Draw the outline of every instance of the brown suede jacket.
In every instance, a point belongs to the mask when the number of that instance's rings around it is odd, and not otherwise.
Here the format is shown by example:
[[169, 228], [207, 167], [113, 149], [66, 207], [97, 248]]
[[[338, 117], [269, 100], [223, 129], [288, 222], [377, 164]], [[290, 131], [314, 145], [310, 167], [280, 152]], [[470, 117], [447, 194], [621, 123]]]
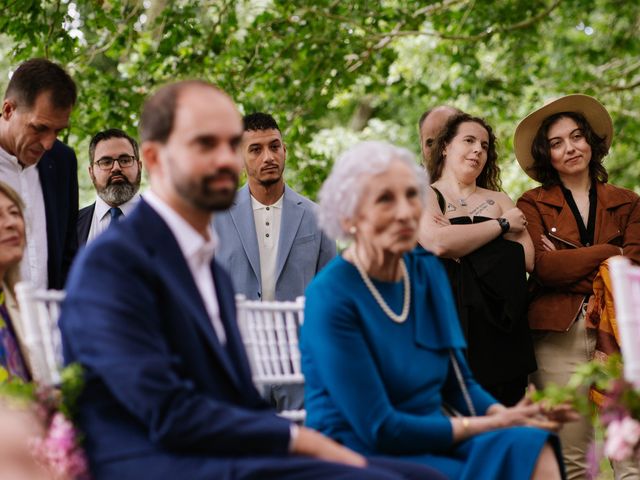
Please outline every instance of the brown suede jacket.
[[[535, 247], [535, 268], [529, 280], [531, 296], [528, 313], [530, 327], [534, 330], [566, 331], [570, 328], [585, 298], [593, 293], [592, 283], [601, 262], [612, 256], [619, 255], [623, 248], [623, 255], [640, 264], [640, 197], [632, 191], [602, 183], [597, 183], [597, 202], [594, 245], [582, 245], [575, 218], [562, 193], [560, 186], [540, 187], [525, 192], [516, 204], [524, 213], [528, 222], [527, 228]], [[541, 244], [541, 235], [547, 235], [556, 247], [556, 251], [546, 251]]]

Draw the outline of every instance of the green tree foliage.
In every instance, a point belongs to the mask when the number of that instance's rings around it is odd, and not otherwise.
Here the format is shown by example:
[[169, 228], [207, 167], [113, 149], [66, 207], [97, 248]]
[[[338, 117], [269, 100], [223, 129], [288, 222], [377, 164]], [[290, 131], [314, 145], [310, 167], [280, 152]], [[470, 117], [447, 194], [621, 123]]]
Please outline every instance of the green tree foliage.
[[[512, 150], [512, 134], [519, 119], [549, 98], [578, 91], [596, 96], [611, 110], [615, 125], [613, 149], [606, 161], [613, 182], [636, 189], [640, 175], [640, 165], [636, 160], [640, 139], [640, 38], [640, 9], [632, 2], [617, 0], [447, 0], [432, 2], [409, 0], [294, 1], [276, 0], [57, 0], [1, 0], [2, 68], [8, 72], [29, 56], [45, 56], [66, 65], [80, 86], [80, 96], [67, 140], [78, 152], [85, 173], [87, 140], [98, 130], [115, 126], [135, 134], [141, 104], [147, 94], [162, 83], [182, 78], [204, 78], [215, 82], [232, 95], [245, 112], [260, 110], [271, 112], [281, 124], [289, 147], [288, 179], [296, 188], [314, 196], [337, 153], [361, 138], [380, 138], [402, 144], [419, 153], [416, 121], [425, 109], [444, 102], [487, 118], [499, 136], [504, 188], [513, 196], [533, 185], [516, 165]], [[92, 197], [87, 175], [83, 173], [84, 201]]]

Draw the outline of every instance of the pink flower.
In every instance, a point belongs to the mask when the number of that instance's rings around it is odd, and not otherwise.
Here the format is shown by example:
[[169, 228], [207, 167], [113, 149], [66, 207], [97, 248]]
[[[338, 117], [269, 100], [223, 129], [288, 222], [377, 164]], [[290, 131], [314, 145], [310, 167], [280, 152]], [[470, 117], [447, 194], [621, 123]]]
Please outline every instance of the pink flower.
[[607, 426], [605, 449], [605, 455], [612, 460], [624, 460], [631, 457], [640, 439], [640, 423], [627, 416], [620, 420], [614, 420]]
[[87, 476], [87, 464], [84, 453], [77, 443], [76, 434], [74, 427], [60, 412], [56, 412], [53, 417], [45, 438], [43, 439], [37, 439], [34, 443], [34, 448], [38, 457], [51, 469], [57, 478], [68, 479]]

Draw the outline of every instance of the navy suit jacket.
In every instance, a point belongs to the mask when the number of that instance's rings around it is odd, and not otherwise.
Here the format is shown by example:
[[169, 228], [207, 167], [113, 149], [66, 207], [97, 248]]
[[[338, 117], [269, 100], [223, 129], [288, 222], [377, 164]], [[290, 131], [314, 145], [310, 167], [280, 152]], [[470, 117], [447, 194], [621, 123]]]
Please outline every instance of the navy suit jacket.
[[91, 228], [92, 221], [95, 208], [95, 202], [90, 205], [81, 209], [78, 213], [77, 226], [77, 231], [78, 243], [79, 247], [84, 246], [87, 242], [89, 232]]
[[[315, 212], [316, 204], [285, 186], [281, 216], [280, 233], [276, 264], [276, 285], [275, 294], [276, 300], [292, 300], [303, 295], [306, 287], [320, 269], [336, 255], [336, 244], [318, 228]], [[214, 218], [214, 227], [221, 240], [220, 246], [216, 251], [216, 258], [231, 275], [236, 291], [245, 295], [250, 299], [259, 299], [262, 293], [259, 249], [249, 189], [246, 185], [237, 193], [233, 206], [227, 211], [216, 214]]]
[[76, 227], [78, 211], [78, 191], [77, 160], [73, 149], [56, 139], [52, 148], [44, 154], [37, 165], [44, 199], [47, 228], [48, 262], [48, 280], [49, 288], [62, 289], [72, 261], [77, 250], [77, 240]]
[[79, 401], [79, 422], [86, 436], [85, 445], [95, 478], [144, 478], [161, 465], [180, 465], [181, 474], [173, 477], [166, 470], [162, 478], [231, 478], [230, 459], [251, 455], [287, 455], [290, 438], [290, 423], [271, 412], [254, 387], [244, 349], [235, 321], [234, 293], [227, 273], [213, 260], [211, 265], [221, 317], [227, 336], [227, 346], [220, 345], [191, 273], [174, 236], [162, 219], [143, 199], [129, 217], [104, 233], [80, 252], [70, 274], [60, 320], [66, 363], [79, 362], [85, 369], [86, 385]]

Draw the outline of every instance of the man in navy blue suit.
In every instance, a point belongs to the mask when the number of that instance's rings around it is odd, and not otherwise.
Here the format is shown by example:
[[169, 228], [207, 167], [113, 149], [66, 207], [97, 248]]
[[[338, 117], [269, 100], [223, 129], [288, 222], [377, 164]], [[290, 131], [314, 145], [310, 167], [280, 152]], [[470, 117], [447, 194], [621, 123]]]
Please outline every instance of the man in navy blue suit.
[[86, 436], [85, 445], [95, 479], [184, 479], [412, 479], [437, 477], [421, 466], [387, 460], [368, 460], [310, 429], [297, 426], [271, 412], [254, 387], [235, 319], [234, 293], [228, 276], [213, 258], [217, 238], [211, 226], [211, 212], [228, 208], [234, 197], [241, 165], [238, 149], [242, 133], [242, 119], [229, 96], [206, 82], [189, 81], [165, 86], [146, 101], [141, 117], [141, 151], [149, 173], [151, 188], [130, 216], [107, 230], [80, 253], [72, 269], [60, 321], [66, 362], [78, 362], [84, 367], [86, 384], [78, 405], [78, 420]]
[[22, 278], [41, 288], [62, 288], [67, 273], [77, 248], [76, 225], [78, 209], [78, 194], [77, 161], [74, 151], [56, 138], [68, 125], [69, 117], [77, 98], [76, 87], [70, 76], [59, 66], [45, 59], [32, 59], [23, 63], [13, 72], [4, 97], [0, 119], [0, 178], [14, 188], [21, 196], [26, 205], [27, 243], [21, 266]]

